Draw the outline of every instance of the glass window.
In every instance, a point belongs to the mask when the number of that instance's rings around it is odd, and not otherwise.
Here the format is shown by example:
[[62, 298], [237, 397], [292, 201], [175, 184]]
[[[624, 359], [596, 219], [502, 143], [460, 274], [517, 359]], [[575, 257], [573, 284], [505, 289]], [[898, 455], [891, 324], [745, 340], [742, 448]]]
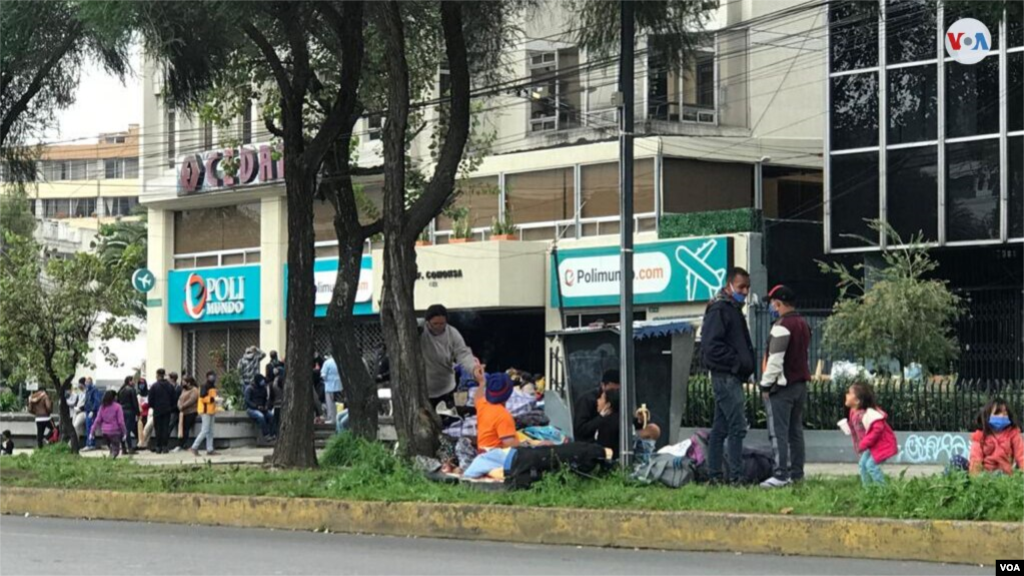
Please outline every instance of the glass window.
[[847, 0], [840, 2], [830, 2], [829, 7], [831, 66], [832, 71], [837, 72], [874, 67], [878, 65], [878, 2], [866, 2], [854, 0]]
[[888, 144], [895, 144], [935, 140], [937, 136], [937, 68], [933, 65], [888, 70], [889, 86], [887, 96], [888, 100], [889, 120], [887, 135]]
[[886, 52], [888, 64], [894, 64], [932, 59], [936, 59], [936, 38], [935, 40], [937, 0], [888, 0], [886, 4]]
[[247, 102], [243, 110], [243, 116], [241, 120], [241, 140], [243, 144], [247, 144], [252, 143], [252, 102]]
[[887, 158], [887, 196], [886, 201], [887, 219], [905, 243], [922, 233], [925, 241], [936, 241], [938, 237], [937, 160], [937, 149], [934, 145], [924, 147], [889, 151]]
[[972, 18], [983, 22], [991, 32], [993, 46], [989, 47], [994, 51], [999, 45], [999, 24], [1001, 17], [1004, 0], [945, 0], [944, 5], [945, 22], [943, 28], [943, 32], [959, 19], [964, 18]]
[[[831, 182], [830, 213], [832, 248], [844, 248], [877, 245], [877, 234], [869, 228], [868, 221], [879, 219], [878, 152], [841, 155], [831, 157]], [[867, 237], [871, 242], [867, 243], [861, 238], [851, 236]]]
[[179, 211], [175, 212], [174, 249], [176, 254], [260, 247], [260, 203], [255, 202], [219, 208]]
[[1008, 150], [1009, 158], [1008, 162], [1009, 178], [1009, 238], [1024, 238], [1024, 137], [1019, 136], [1008, 139]]
[[82, 199], [71, 199], [70, 203], [71, 207], [71, 217], [82, 218], [94, 216], [96, 212], [96, 198], [84, 198]]
[[124, 177], [124, 166], [121, 159], [104, 159], [105, 177], [107, 179], [115, 179]]
[[832, 108], [831, 137], [832, 150], [840, 150], [874, 146], [878, 146], [878, 89], [876, 72], [831, 78], [831, 104]]
[[954, 138], [999, 133], [999, 58], [992, 56], [976, 64], [965, 65], [950, 61], [946, 63], [946, 138]]
[[[459, 193], [454, 200], [454, 207], [469, 209], [470, 226], [474, 228], [489, 227], [493, 224], [493, 219], [498, 216], [500, 201], [500, 189], [498, 185], [498, 176], [475, 178], [455, 183]], [[453, 221], [445, 215], [437, 217], [437, 230], [452, 230]], [[509, 213], [514, 223], [516, 220], [516, 214], [509, 208]]]
[[[686, 213], [748, 208], [753, 207], [753, 167], [749, 164], [718, 162], [710, 162], [677, 158], [665, 158], [663, 162], [663, 201], [662, 210], [667, 213]], [[611, 176], [611, 181], [617, 186], [617, 174]]]
[[139, 174], [139, 162], [138, 158], [125, 158], [124, 161], [124, 178], [138, 178]]
[[1007, 2], [1007, 15], [1008, 45], [1009, 48], [1024, 46], [1024, 1], [1018, 0]]
[[1008, 99], [1008, 128], [1010, 132], [1024, 130], [1024, 51], [1008, 54], [1008, 69], [1007, 73], [1008, 79], [1007, 93]]
[[[581, 217], [586, 218], [619, 215], [619, 163], [604, 164], [583, 166], [581, 180]], [[654, 184], [652, 160], [636, 160], [634, 164], [633, 184], [634, 188], [634, 211], [636, 214], [654, 211]]]
[[174, 168], [176, 164], [176, 114], [174, 109], [168, 108], [166, 112], [165, 127], [165, 134], [168, 168]]
[[1000, 180], [999, 143], [998, 139], [966, 142], [947, 145], [946, 166], [946, 213], [947, 241], [951, 241], [999, 239], [1000, 222], [999, 215]]

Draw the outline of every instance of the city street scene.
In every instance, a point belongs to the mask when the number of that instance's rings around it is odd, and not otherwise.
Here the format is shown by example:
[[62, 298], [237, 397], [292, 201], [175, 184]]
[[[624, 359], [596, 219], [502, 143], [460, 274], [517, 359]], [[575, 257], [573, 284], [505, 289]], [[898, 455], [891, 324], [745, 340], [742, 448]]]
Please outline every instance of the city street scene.
[[1024, 0], [410, 0], [176, 1], [14, 0], [0, 3], [0, 574], [1012, 574], [1024, 566]]

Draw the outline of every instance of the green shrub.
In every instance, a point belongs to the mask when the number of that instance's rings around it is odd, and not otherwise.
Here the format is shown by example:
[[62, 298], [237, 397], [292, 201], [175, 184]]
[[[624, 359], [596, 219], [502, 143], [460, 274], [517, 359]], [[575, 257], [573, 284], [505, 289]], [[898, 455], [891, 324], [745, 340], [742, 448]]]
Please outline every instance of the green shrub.
[[0, 392], [0, 412], [16, 412], [21, 411], [23, 407], [23, 403], [16, 393], [10, 390], [5, 389]]
[[676, 238], [692, 236], [705, 236], [738, 232], [748, 232], [760, 230], [761, 224], [758, 211], [748, 208], [730, 210], [709, 211], [679, 214], [664, 214], [660, 220], [659, 239]]
[[218, 394], [223, 397], [231, 409], [240, 409], [244, 405], [243, 390], [243, 386], [240, 374], [237, 370], [233, 369], [227, 371], [218, 383]]

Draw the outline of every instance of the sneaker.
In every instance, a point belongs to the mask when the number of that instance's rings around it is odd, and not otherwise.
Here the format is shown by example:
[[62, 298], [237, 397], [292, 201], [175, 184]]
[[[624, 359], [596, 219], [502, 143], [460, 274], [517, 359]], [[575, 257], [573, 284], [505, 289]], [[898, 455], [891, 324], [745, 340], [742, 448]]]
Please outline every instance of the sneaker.
[[220, 454], [215, 451], [207, 451], [206, 454], [208, 456], [215, 456]]
[[180, 447], [176, 447], [171, 450], [172, 453], [176, 453], [181, 451], [183, 449]]
[[767, 480], [761, 483], [759, 487], [768, 489], [785, 487], [791, 484], [791, 480], [782, 480], [772, 477]]
[[190, 448], [190, 451], [194, 457], [199, 457], [199, 451], [193, 448]]
[[86, 452], [90, 451], [93, 451], [97, 449], [95, 446], [86, 446], [80, 450]]

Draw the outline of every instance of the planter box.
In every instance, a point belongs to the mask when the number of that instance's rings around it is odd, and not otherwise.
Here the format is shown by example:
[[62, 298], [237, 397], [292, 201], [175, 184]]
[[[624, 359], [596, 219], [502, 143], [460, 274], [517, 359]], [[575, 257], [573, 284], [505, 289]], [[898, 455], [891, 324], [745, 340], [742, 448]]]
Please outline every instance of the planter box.
[[426, 241], [416, 241], [415, 246], [417, 247], [430, 246], [432, 242]]
[[448, 242], [448, 243], [453, 244], [460, 244], [472, 242], [472, 238], [450, 238]]
[[517, 241], [518, 237], [514, 234], [502, 234], [500, 235], [493, 235], [489, 238], [493, 241]]

